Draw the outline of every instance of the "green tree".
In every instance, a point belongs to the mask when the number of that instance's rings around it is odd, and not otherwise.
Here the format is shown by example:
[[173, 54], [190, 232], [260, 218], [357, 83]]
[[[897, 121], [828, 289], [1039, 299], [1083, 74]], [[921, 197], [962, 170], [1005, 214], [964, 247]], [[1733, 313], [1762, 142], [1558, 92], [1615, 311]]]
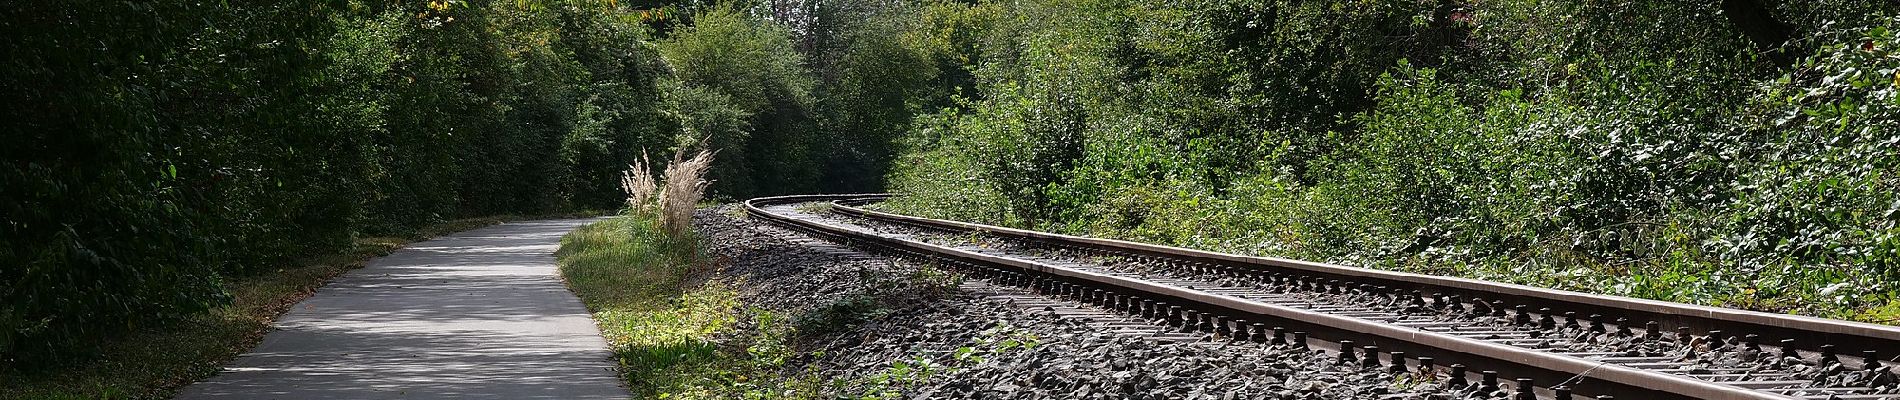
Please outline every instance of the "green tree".
[[688, 141], [699, 141], [719, 152], [721, 163], [712, 170], [713, 192], [738, 199], [761, 194], [813, 191], [818, 175], [818, 165], [813, 162], [813, 80], [802, 67], [803, 57], [793, 48], [789, 30], [774, 23], [748, 16], [728, 5], [694, 16], [692, 26], [679, 29], [659, 44], [660, 53], [672, 68], [677, 88], [668, 92]]

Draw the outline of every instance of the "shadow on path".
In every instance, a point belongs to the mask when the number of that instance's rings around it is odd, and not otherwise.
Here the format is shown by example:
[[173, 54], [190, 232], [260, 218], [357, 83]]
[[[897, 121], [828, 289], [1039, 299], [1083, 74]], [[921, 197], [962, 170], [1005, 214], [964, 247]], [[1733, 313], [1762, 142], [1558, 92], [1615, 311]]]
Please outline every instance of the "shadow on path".
[[561, 284], [552, 255], [562, 235], [594, 219], [506, 223], [416, 243], [339, 277], [281, 317], [258, 347], [229, 364], [219, 375], [184, 388], [178, 399], [624, 399], [630, 397], [615, 373], [611, 355], [583, 305]]

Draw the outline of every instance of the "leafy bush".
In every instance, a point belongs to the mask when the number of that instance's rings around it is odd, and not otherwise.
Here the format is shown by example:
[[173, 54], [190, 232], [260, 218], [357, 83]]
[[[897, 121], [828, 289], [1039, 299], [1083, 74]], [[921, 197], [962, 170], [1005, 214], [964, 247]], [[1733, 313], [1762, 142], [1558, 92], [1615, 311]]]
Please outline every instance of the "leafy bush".
[[[1900, 28], [1900, 19], [1891, 19], [1864, 31], [1860, 37], [1828, 46], [1792, 74], [1767, 84], [1760, 97], [1765, 112], [1750, 122], [1751, 135], [1764, 139], [1763, 148], [1749, 159], [1756, 167], [1742, 172], [1734, 187], [1736, 198], [1722, 207], [1724, 229], [1714, 250], [1745, 260], [1744, 265], [1795, 263], [1803, 266], [1836, 269], [1859, 269], [1883, 275], [1888, 280], [1900, 279], [1900, 183], [1895, 174], [1900, 168], [1900, 97], [1900, 59], [1893, 56], [1900, 46], [1895, 30]], [[1889, 286], [1870, 289], [1895, 289]]]
[[624, 199], [616, 186], [618, 168], [644, 148], [669, 149], [679, 142], [677, 124], [663, 111], [661, 79], [668, 71], [630, 11], [608, 2], [576, 0], [535, 2], [444, 1], [397, 4], [350, 2], [75, 3], [27, 2], [3, 28], [11, 39], [3, 46], [16, 62], [3, 72], [7, 103], [24, 105], [4, 110], [7, 164], [0, 169], [6, 218], [0, 264], [0, 287], [0, 369], [35, 368], [84, 359], [93, 340], [178, 319], [225, 303], [224, 279], [268, 271], [288, 260], [346, 249], [357, 235], [398, 233], [451, 217], [616, 207]]
[[[1722, 4], [1521, 0], [1486, 2], [1191, 2], [1133, 3], [1103, 0], [985, 3], [960, 9], [1000, 8], [999, 17], [962, 36], [982, 38], [960, 65], [937, 67], [946, 76], [969, 70], [976, 82], [960, 103], [914, 122], [888, 181], [909, 195], [884, 205], [900, 211], [950, 218], [1665, 299], [1890, 322], [1895, 302], [1895, 226], [1893, 93], [1898, 87], [1891, 30], [1894, 5], [1824, 1], [1780, 3], [1764, 11], [1795, 32], [1787, 43], [1758, 43]], [[1820, 49], [1811, 61], [1786, 65], [1775, 54]]]
[[739, 199], [761, 194], [810, 191], [818, 175], [817, 164], [812, 161], [812, 80], [801, 67], [803, 56], [794, 50], [789, 31], [781, 25], [757, 20], [727, 5], [695, 16], [693, 25], [677, 31], [659, 45], [660, 53], [673, 69], [679, 88], [671, 92], [685, 126], [685, 134], [720, 151], [723, 162], [710, 171], [716, 191]]

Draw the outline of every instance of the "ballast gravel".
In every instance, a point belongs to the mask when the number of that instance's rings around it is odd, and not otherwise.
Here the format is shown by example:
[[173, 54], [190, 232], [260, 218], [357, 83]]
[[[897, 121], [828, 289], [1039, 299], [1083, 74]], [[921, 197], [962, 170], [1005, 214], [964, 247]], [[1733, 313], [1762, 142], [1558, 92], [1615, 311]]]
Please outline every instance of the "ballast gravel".
[[[1789, 383], [1777, 387], [1785, 389], [1812, 389], [1788, 394], [1827, 395], [1826, 388], [1870, 388], [1858, 394], [1900, 394], [1900, 381], [1890, 367], [1857, 371], [1835, 362], [1823, 367], [1814, 360], [1774, 355], [1748, 342], [1754, 339], [1726, 334], [1718, 337], [1678, 334], [1638, 334], [1629, 329], [1643, 329], [1627, 324], [1615, 329], [1600, 325], [1574, 314], [1555, 318], [1546, 310], [1539, 311], [1544, 321], [1530, 327], [1508, 316], [1502, 303], [1491, 306], [1471, 302], [1470, 307], [1494, 308], [1498, 312], [1471, 312], [1463, 306], [1448, 308], [1440, 306], [1426, 307], [1424, 303], [1407, 304], [1402, 299], [1353, 291], [1342, 294], [1288, 292], [1281, 296], [1301, 296], [1299, 302], [1353, 308], [1366, 312], [1387, 312], [1391, 317], [1438, 322], [1454, 322], [1493, 331], [1517, 331], [1530, 335], [1512, 345], [1555, 352], [1598, 354], [1584, 358], [1613, 357], [1648, 357], [1677, 365], [1665, 368], [1647, 367], [1679, 374], [1710, 374], [1724, 371], [1738, 376], [1716, 381], [1776, 380]], [[882, 222], [827, 212], [817, 218], [836, 224], [855, 226], [886, 234], [896, 234], [933, 244], [970, 250], [1001, 252], [1031, 260], [1060, 262], [1149, 279], [1167, 279], [1211, 287], [1253, 287], [1265, 293], [1274, 291], [1271, 287], [1218, 272], [1189, 268], [1161, 259], [1054, 248], [993, 236], [950, 232]]]
[[928, 265], [850, 250], [745, 217], [736, 204], [701, 210], [695, 217], [702, 241], [720, 266], [711, 275], [738, 283], [743, 304], [794, 316], [826, 311], [828, 305], [856, 302], [880, 305], [866, 319], [843, 329], [802, 338], [795, 346], [803, 354], [783, 367], [789, 373], [813, 373], [828, 381], [835, 395], [878, 394], [885, 398], [934, 399], [1509, 399], [1509, 385], [1490, 392], [1477, 385], [1448, 389], [1443, 372], [1389, 371], [1339, 362], [1337, 353], [1202, 337], [1157, 336], [1136, 330], [1110, 330], [1090, 316], [1051, 307], [1031, 307], [1017, 301], [1026, 291], [959, 280]]

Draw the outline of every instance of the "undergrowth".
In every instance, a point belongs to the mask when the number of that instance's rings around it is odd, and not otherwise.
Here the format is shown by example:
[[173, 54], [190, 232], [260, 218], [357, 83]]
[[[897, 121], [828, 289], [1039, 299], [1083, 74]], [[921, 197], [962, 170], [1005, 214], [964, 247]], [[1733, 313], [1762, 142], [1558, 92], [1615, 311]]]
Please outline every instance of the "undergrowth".
[[[557, 256], [562, 274], [570, 287], [589, 308], [616, 357], [623, 375], [638, 398], [687, 399], [737, 398], [772, 398], [776, 387], [798, 383], [779, 378], [776, 369], [787, 356], [784, 339], [791, 331], [782, 318], [768, 311], [742, 308], [733, 282], [707, 278], [703, 273], [711, 261], [701, 258], [691, 237], [679, 238], [664, 232], [655, 212], [635, 213], [585, 226], [565, 236]], [[742, 324], [749, 327], [735, 338], [731, 337]]]
[[858, 377], [826, 376], [815, 368], [827, 355], [820, 349], [832, 337], [846, 334], [956, 286], [957, 277], [931, 268], [900, 276], [862, 269], [855, 278], [866, 283], [869, 289], [795, 314], [747, 306], [741, 298], [742, 278], [717, 275], [717, 260], [702, 257], [692, 237], [676, 238], [665, 233], [653, 212], [636, 212], [583, 227], [564, 237], [556, 258], [569, 287], [588, 306], [617, 360], [623, 377], [639, 398], [676, 399], [887, 399], [927, 381], [932, 374], [982, 359], [985, 354], [1033, 347], [1034, 338], [1008, 328], [993, 329], [979, 345], [958, 350], [953, 358], [941, 360], [919, 354]]
[[1900, 325], [1900, 173], [1900, 23], [1891, 4], [1837, 1], [1784, 1], [1771, 12], [1802, 28], [1787, 65], [1764, 57], [1714, 3], [1507, 0], [1462, 3], [1455, 9], [1392, 1], [1341, 11], [1316, 2], [1080, 3], [1058, 7], [1038, 1], [981, 4], [952, 9], [1018, 17], [988, 17], [963, 52], [978, 80], [963, 103], [918, 118], [889, 177], [892, 191], [904, 194], [882, 206], [915, 215], [1259, 255], [1457, 276], [1645, 298]]

